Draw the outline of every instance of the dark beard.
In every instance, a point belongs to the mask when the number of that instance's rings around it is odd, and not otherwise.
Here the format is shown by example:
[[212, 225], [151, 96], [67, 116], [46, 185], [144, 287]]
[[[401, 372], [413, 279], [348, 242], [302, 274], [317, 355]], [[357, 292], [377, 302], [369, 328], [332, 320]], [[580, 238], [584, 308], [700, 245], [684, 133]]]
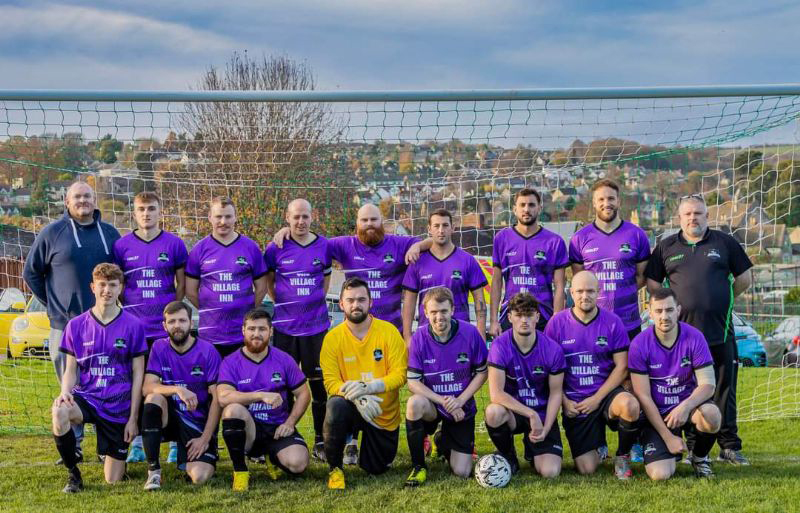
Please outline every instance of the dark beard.
[[534, 216], [528, 221], [526, 221], [520, 218], [518, 221], [521, 224], [525, 226], [529, 226], [533, 225], [537, 222], [538, 218], [538, 216]]
[[245, 339], [245, 346], [251, 354], [257, 354], [263, 351], [267, 346], [270, 340], [265, 340], [263, 341], [255, 339]]
[[596, 213], [597, 217], [601, 219], [602, 221], [607, 223], [611, 222], [615, 220], [618, 214], [618, 209], [614, 209], [614, 213], [612, 217], [610, 219], [606, 219], [602, 216], [606, 214], [601, 209], [600, 213]]
[[377, 228], [357, 229], [357, 235], [359, 240], [364, 244], [368, 246], [376, 246], [382, 242], [386, 233], [382, 225]]
[[170, 332], [169, 335], [170, 340], [175, 346], [180, 347], [184, 346], [188, 340], [190, 336], [190, 331], [185, 331], [187, 332], [183, 332], [183, 336], [181, 338], [177, 338], [172, 334], [175, 332]]
[[364, 312], [356, 312], [345, 315], [347, 320], [355, 324], [359, 324], [365, 321], [368, 317], [368, 313]]

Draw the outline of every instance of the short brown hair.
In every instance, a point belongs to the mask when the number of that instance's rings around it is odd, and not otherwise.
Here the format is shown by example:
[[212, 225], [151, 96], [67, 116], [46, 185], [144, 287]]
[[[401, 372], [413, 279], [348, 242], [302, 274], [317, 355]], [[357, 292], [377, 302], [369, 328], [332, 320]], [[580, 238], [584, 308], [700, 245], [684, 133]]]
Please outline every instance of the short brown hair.
[[367, 295], [371, 300], [371, 293], [367, 282], [362, 279], [358, 277], [353, 277], [347, 279], [343, 284], [341, 288], [340, 295], [340, 299], [342, 298], [345, 290], [355, 289], [363, 287], [367, 291]]
[[514, 197], [514, 205], [520, 197], [532, 196], [536, 197], [537, 200], [540, 205], [542, 204], [542, 199], [540, 193], [536, 190], [532, 188], [528, 188], [526, 187], [517, 192]]
[[243, 319], [243, 326], [245, 326], [248, 320], [255, 320], [266, 319], [268, 326], [272, 327], [272, 321], [269, 313], [265, 310], [259, 307], [256, 307], [249, 310], [245, 315]]
[[529, 315], [535, 312], [538, 312], [538, 302], [530, 293], [518, 293], [513, 296], [509, 302], [508, 307], [509, 311], [524, 315]]
[[226, 196], [220, 196], [214, 197], [211, 201], [210, 206], [212, 207], [218, 205], [223, 208], [227, 206], [232, 206], [235, 210], [236, 208], [231, 198]]
[[428, 302], [431, 301], [441, 302], [448, 301], [450, 304], [451, 308], [454, 307], [454, 298], [451, 290], [442, 286], [438, 286], [440, 287], [435, 287], [426, 291], [423, 300], [423, 309], [426, 307]]
[[171, 302], [166, 305], [163, 311], [163, 316], [172, 315], [177, 313], [182, 310], [184, 310], [189, 318], [190, 320], [192, 317], [192, 311], [188, 304], [184, 303], [186, 302], [176, 300]]
[[124, 275], [120, 267], [112, 263], [99, 263], [93, 270], [92, 275], [93, 281], [96, 279], [103, 279], [108, 281], [117, 280], [122, 284], [124, 281]]
[[618, 183], [611, 179], [603, 178], [598, 180], [592, 185], [591, 190], [592, 194], [600, 188], [604, 187], [608, 187], [616, 191], [618, 196], [620, 192], [620, 187]]
[[677, 305], [678, 301], [677, 296], [673, 289], [665, 287], [659, 287], [650, 294], [650, 301], [660, 301], [672, 297], [675, 301]]
[[161, 205], [161, 199], [157, 193], [150, 191], [143, 191], [135, 195], [134, 199], [134, 203], [138, 202], [143, 203], [156, 203]]
[[428, 224], [430, 225], [431, 220], [433, 216], [447, 217], [452, 225], [452, 214], [446, 209], [442, 208], [438, 208], [429, 214], [428, 219]]

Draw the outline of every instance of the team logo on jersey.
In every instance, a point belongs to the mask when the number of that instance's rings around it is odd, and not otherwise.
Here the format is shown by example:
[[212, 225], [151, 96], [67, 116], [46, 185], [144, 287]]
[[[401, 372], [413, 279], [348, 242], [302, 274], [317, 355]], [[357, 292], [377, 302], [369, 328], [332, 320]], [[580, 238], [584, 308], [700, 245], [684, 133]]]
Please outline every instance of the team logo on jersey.
[[395, 261], [394, 257], [390, 254], [386, 254], [383, 258], [384, 263], [394, 263]]
[[680, 364], [681, 367], [685, 367], [690, 365], [691, 363], [690, 358], [687, 356], [683, 356], [685, 357], [682, 357]]
[[649, 455], [653, 454], [656, 452], [656, 448], [654, 444], [652, 443], [648, 443], [645, 448], [644, 450], [644, 454]]
[[715, 249], [710, 249], [706, 254], [709, 258], [720, 259], [721, 257], [720, 253]]
[[276, 383], [280, 382], [282, 379], [282, 377], [280, 373], [276, 372], [272, 373], [271, 382]]
[[169, 261], [169, 257], [167, 253], [165, 252], [161, 252], [158, 257], [157, 260], [162, 262], [166, 262]]
[[545, 252], [541, 250], [537, 250], [535, 253], [534, 258], [538, 260], [545, 260], [546, 258], [546, 254]]
[[681, 254], [677, 254], [672, 256], [667, 259], [667, 262], [670, 262], [680, 260], [684, 258], [684, 254], [682, 252]]
[[533, 369], [532, 373], [535, 374], [544, 374], [544, 370], [542, 366], [535, 366]]
[[596, 340], [596, 345], [600, 346], [604, 346], [604, 347], [608, 345], [608, 341], [607, 337], [603, 336], [598, 336]]
[[118, 349], [122, 349], [126, 348], [126, 343], [125, 339], [121, 338], [117, 338], [114, 343], [114, 347]]
[[248, 264], [246, 263], [248, 263], [246, 258], [242, 256], [240, 256], [236, 258], [235, 262], [237, 265], [241, 265], [243, 266]]
[[462, 275], [461, 271], [457, 270], [454, 270], [451, 275], [452, 279], [462, 279]]
[[316, 266], [321, 265], [321, 260], [317, 258], [314, 258], [312, 262], [312, 265]]
[[194, 365], [191, 370], [190, 374], [193, 376], [201, 376], [203, 375], [203, 371], [201, 366], [199, 365]]
[[462, 352], [457, 355], [456, 362], [459, 363], [469, 363], [469, 359], [466, 352]]
[[620, 245], [619, 251], [625, 253], [629, 253], [632, 251], [629, 243], [624, 243]]
[[375, 361], [378, 362], [382, 360], [383, 358], [383, 353], [381, 349], [375, 349], [373, 352], [373, 356]]

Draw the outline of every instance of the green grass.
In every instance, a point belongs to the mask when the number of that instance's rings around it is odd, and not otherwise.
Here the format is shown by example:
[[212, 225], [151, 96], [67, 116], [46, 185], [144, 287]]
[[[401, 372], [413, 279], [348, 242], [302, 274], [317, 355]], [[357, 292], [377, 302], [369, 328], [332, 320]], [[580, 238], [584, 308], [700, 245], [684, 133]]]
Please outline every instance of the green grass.
[[[797, 419], [784, 418], [741, 423], [740, 431], [753, 466], [737, 468], [720, 464], [714, 466], [718, 476], [711, 483], [695, 480], [689, 467], [681, 464], [676, 477], [665, 483], [652, 483], [645, 477], [642, 465], [634, 465], [635, 479], [624, 484], [613, 478], [610, 464], [603, 465], [596, 476], [579, 477], [567, 450], [561, 477], [547, 483], [526, 468], [503, 490], [484, 490], [472, 479], [464, 481], [449, 476], [443, 463], [431, 464], [428, 484], [417, 490], [403, 490], [402, 485], [410, 466], [404, 435], [393, 467], [386, 475], [371, 478], [359, 469], [346, 469], [348, 489], [345, 493], [331, 493], [325, 487], [327, 467], [314, 462], [302, 477], [271, 482], [260, 465], [251, 465], [251, 491], [241, 496], [230, 493], [232, 468], [224, 448], [217, 476], [207, 485], [197, 489], [184, 482], [173, 465], [164, 465], [164, 490], [149, 495], [141, 490], [146, 474], [145, 464], [130, 465], [130, 480], [115, 486], [104, 485], [100, 463], [86, 463], [82, 467], [87, 490], [78, 496], [64, 496], [60, 491], [65, 481], [65, 470], [52, 464], [57, 456], [51, 436], [41, 434], [3, 434], [0, 439], [0, 494], [3, 498], [2, 511], [215, 511], [252, 511], [276, 508], [280, 511], [491, 511], [495, 512], [540, 510], [550, 512], [616, 511], [695, 511], [712, 512], [789, 511], [797, 509], [797, 477], [800, 473], [800, 448], [796, 442]], [[51, 380], [48, 362], [22, 362], [14, 368], [9, 362], [0, 362], [0, 423], [8, 433], [8, 422], [27, 420], [35, 431], [45, 432], [49, 400], [41, 390], [56, 392]], [[744, 369], [740, 381], [740, 396], [750, 395], [768, 376], [768, 369]], [[478, 453], [483, 454], [493, 450], [484, 430], [477, 433]], [[87, 461], [94, 461], [94, 437], [90, 435], [85, 442]], [[31, 382], [23, 383], [26, 376], [36, 383], [37, 399], [31, 399]], [[309, 439], [309, 422], [305, 418], [301, 429]], [[608, 433], [613, 451], [616, 436]], [[478, 402], [486, 404], [483, 395]]]

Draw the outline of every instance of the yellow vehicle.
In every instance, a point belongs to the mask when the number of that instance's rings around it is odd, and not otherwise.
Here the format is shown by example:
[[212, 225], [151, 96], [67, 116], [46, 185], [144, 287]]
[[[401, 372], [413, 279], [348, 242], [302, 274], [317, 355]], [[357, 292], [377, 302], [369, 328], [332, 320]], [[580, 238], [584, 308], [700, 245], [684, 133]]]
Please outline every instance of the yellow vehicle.
[[50, 325], [45, 306], [33, 296], [28, 303], [23, 313], [14, 320], [8, 333], [9, 342], [6, 353], [9, 358], [17, 358], [27, 354], [33, 355], [38, 354], [48, 356], [49, 352], [49, 345]]
[[25, 306], [25, 295], [17, 288], [10, 287], [0, 290], [0, 354], [7, 353], [9, 342], [9, 331], [14, 320], [24, 312]]

